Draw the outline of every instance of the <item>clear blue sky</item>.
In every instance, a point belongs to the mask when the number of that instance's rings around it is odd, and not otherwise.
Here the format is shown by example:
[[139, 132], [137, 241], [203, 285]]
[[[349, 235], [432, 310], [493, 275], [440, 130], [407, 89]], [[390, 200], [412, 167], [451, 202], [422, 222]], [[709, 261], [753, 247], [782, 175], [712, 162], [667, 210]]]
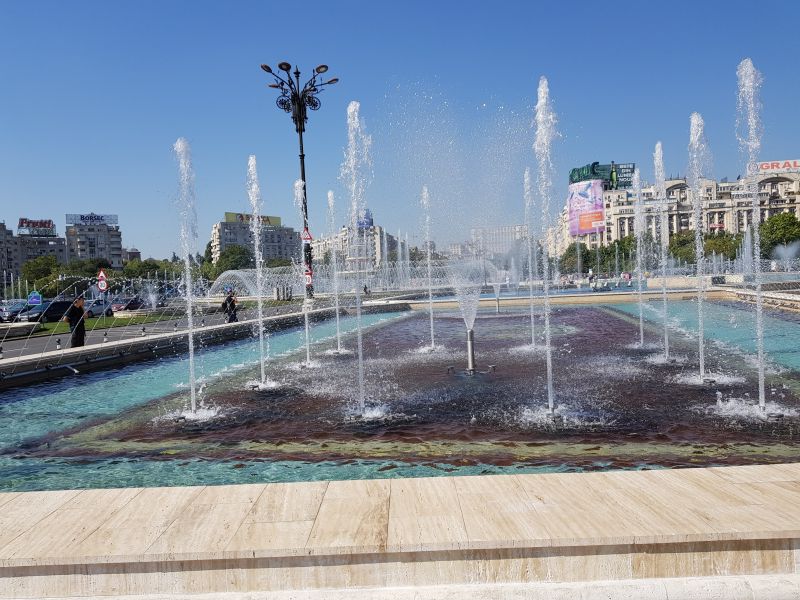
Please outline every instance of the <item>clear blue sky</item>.
[[741, 162], [734, 133], [737, 63], [749, 55], [764, 75], [764, 159], [800, 158], [799, 79], [797, 75], [799, 4], [795, 2], [512, 2], [430, 1], [250, 2], [244, 1], [5, 2], [0, 9], [0, 220], [15, 227], [18, 217], [53, 218], [63, 235], [65, 212], [118, 212], [125, 245], [137, 245], [146, 256], [166, 257], [177, 248], [176, 165], [170, 147], [179, 135], [191, 140], [196, 173], [201, 252], [213, 225], [226, 210], [247, 211], [245, 180], [248, 154], [256, 154], [267, 211], [297, 225], [291, 190], [298, 173], [296, 139], [289, 117], [278, 110], [259, 63], [288, 60], [306, 71], [324, 61], [342, 81], [322, 95], [323, 109], [311, 115], [306, 141], [312, 233], [324, 230], [326, 190], [337, 190], [342, 223], [346, 203], [337, 176], [346, 137], [346, 103], [357, 99], [374, 141], [374, 179], [367, 198], [379, 223], [418, 234], [418, 188], [424, 181], [431, 186], [435, 229], [442, 241], [463, 237], [458, 230], [479, 223], [514, 223], [522, 219], [521, 181], [524, 165], [534, 166], [530, 121], [539, 75], [548, 76], [562, 135], [557, 146], [557, 201], [562, 203], [568, 169], [594, 160], [641, 163], [644, 180], [652, 178], [652, 146], [663, 140], [667, 173], [685, 172], [689, 116], [695, 109], [704, 115], [717, 177], [738, 175]]

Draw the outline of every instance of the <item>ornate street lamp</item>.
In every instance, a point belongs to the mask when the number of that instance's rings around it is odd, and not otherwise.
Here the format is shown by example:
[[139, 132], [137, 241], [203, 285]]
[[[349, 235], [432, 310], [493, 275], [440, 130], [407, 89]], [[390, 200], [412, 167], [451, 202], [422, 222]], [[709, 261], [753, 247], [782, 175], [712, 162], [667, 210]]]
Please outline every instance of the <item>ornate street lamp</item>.
[[284, 75], [274, 72], [269, 65], [262, 64], [261, 69], [273, 77], [275, 81], [269, 87], [279, 90], [280, 94], [276, 101], [277, 106], [284, 111], [291, 114], [299, 140], [300, 177], [303, 183], [302, 211], [303, 217], [303, 263], [306, 282], [306, 298], [313, 299], [313, 276], [311, 242], [308, 219], [307, 202], [306, 177], [305, 173], [303, 135], [308, 117], [307, 109], [317, 111], [322, 104], [317, 96], [324, 87], [338, 82], [338, 78], [333, 78], [326, 81], [322, 80], [321, 76], [328, 71], [328, 66], [323, 64], [316, 67], [311, 78], [301, 87], [300, 82], [300, 72], [297, 67], [291, 73], [291, 65], [287, 62], [280, 62], [278, 68]]

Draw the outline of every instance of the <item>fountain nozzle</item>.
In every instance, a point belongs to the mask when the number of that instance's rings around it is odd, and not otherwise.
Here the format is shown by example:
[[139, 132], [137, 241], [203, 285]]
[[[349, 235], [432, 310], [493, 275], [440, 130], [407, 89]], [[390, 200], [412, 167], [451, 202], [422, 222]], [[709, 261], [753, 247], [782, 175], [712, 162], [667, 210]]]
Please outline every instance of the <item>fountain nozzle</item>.
[[476, 368], [475, 367], [474, 344], [474, 331], [471, 329], [467, 329], [467, 373], [471, 375], [475, 373]]

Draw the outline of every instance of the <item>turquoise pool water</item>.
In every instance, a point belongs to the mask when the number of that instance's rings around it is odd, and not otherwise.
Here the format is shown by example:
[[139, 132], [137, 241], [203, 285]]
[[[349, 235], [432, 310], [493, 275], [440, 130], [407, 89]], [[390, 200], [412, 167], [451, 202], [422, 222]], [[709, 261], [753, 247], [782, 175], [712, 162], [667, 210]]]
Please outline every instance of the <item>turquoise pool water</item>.
[[[83, 420], [116, 414], [133, 407], [167, 395], [185, 391], [188, 397], [188, 373], [187, 358], [182, 356], [166, 358], [128, 366], [122, 369], [99, 372], [7, 392], [0, 394], [0, 452], [18, 447], [27, 439], [66, 429], [80, 424]], [[203, 383], [258, 364], [259, 351], [257, 338], [201, 348], [196, 355], [196, 371], [198, 380]], [[297, 327], [274, 333], [270, 336], [270, 355], [275, 358], [296, 352], [305, 346], [304, 328]], [[315, 324], [311, 329], [312, 342], [317, 343], [335, 336], [335, 321], [327, 320]], [[368, 327], [403, 317], [401, 313], [363, 314], [363, 326]], [[341, 329], [344, 335], [354, 331], [356, 322], [354, 317], [341, 318]]]
[[[728, 349], [737, 351], [744, 354], [756, 354], [754, 306], [722, 302], [707, 302], [704, 306], [704, 330], [706, 339], [719, 344]], [[764, 311], [764, 341], [768, 362], [790, 369], [800, 370], [800, 317], [792, 313], [773, 311]], [[697, 335], [698, 313], [696, 301], [685, 301], [669, 301], [668, 306], [668, 321], [672, 330]], [[645, 306], [644, 318], [658, 327], [662, 327], [662, 305], [660, 301], [650, 301]], [[621, 303], [610, 306], [616, 309], [634, 316], [638, 319], [638, 303]], [[658, 333], [647, 332], [645, 341], [660, 345], [663, 339], [660, 328]]]

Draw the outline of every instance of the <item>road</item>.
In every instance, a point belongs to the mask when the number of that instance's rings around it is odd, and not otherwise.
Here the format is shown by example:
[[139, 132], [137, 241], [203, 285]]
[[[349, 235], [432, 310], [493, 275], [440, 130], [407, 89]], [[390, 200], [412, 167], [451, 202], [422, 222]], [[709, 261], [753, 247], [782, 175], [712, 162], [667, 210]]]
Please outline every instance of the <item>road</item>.
[[[87, 331], [85, 346], [101, 344], [105, 341], [114, 341], [141, 338], [143, 327], [145, 335], [151, 334], [168, 333], [187, 329], [188, 323], [184, 316], [179, 318], [168, 319], [142, 325], [121, 326]], [[63, 349], [69, 347], [70, 334], [65, 332], [60, 334], [40, 335], [23, 338], [9, 338], [1, 341], [2, 357], [6, 359], [27, 355], [34, 355], [58, 349], [59, 341]], [[201, 327], [203, 323], [207, 325], [217, 325], [225, 322], [226, 317], [222, 312], [194, 316], [194, 327]], [[264, 316], [270, 316], [295, 312], [301, 308], [297, 305], [288, 305], [279, 307], [269, 307], [264, 309]], [[240, 320], [255, 318], [257, 312], [252, 307], [237, 311]], [[323, 306], [319, 304], [314, 307], [319, 308]]]

